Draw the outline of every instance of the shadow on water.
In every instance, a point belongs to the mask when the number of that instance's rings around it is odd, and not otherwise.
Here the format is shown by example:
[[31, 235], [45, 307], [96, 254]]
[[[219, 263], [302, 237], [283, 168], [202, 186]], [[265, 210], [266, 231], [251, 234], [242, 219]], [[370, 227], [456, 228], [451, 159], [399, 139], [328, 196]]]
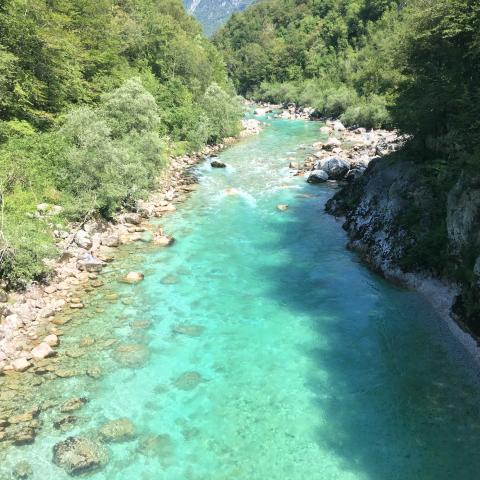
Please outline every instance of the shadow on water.
[[468, 374], [461, 358], [448, 351], [439, 320], [426, 302], [416, 294], [390, 285], [361, 265], [355, 255], [345, 251], [346, 237], [338, 222], [324, 212], [324, 203], [332, 193], [330, 188], [305, 186], [307, 192], [320, 194], [319, 198], [291, 198], [292, 207], [285, 222], [274, 227], [279, 233], [278, 244], [264, 247], [285, 250], [288, 261], [263, 271], [272, 298], [294, 313], [310, 319], [310, 326], [319, 340], [314, 348], [299, 347], [312, 363], [311, 373], [305, 381], [313, 396], [318, 418], [312, 421], [315, 426], [315, 440], [320, 449], [340, 461], [339, 469], [359, 477], [375, 480], [451, 479], [468, 480], [479, 477], [480, 459], [475, 451], [480, 439], [479, 388]]

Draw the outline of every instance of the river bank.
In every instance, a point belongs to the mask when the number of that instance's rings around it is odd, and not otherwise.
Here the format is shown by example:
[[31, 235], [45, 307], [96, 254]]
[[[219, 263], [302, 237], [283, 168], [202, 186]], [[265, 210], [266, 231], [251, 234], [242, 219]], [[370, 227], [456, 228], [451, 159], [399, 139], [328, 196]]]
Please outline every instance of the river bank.
[[[392, 167], [390, 157], [404, 147], [407, 138], [399, 136], [396, 132], [381, 129], [347, 128], [338, 120], [324, 119], [324, 126], [320, 127], [321, 141], [306, 147], [308, 154], [303, 162], [289, 162], [293, 174], [302, 176], [311, 184], [333, 183], [341, 189], [326, 205], [327, 212], [341, 219], [350, 239], [347, 247], [359, 254], [372, 269], [391, 282], [417, 291], [425, 297], [443, 319], [448, 330], [459, 342], [468, 354], [480, 365], [480, 353], [478, 335], [467, 327], [460, 314], [455, 315], [454, 310], [462, 290], [461, 285], [445, 276], [436, 276], [426, 270], [406, 271], [400, 266], [405, 244], [416, 240], [402, 236], [402, 220], [394, 221], [401, 195], [413, 188], [417, 188], [413, 164], [398, 163]], [[294, 105], [287, 107], [266, 103], [260, 105], [255, 111], [257, 115], [274, 115], [278, 118], [292, 120], [317, 120], [312, 109], [304, 108], [297, 109]], [[464, 238], [468, 234], [459, 232], [470, 227], [452, 219], [452, 230]], [[393, 200], [387, 200], [386, 185], [390, 185], [396, 177], [401, 187], [395, 186]]]
[[[83, 222], [70, 225], [68, 230], [54, 232], [58, 250], [62, 252], [59, 261], [49, 260], [52, 274], [48, 284], [32, 284], [23, 292], [2, 293], [0, 308], [2, 319], [0, 325], [0, 375], [15, 372], [22, 372], [35, 367], [35, 363], [56, 354], [55, 350], [62, 332], [55, 316], [65, 311], [73, 312], [83, 309], [82, 297], [103, 284], [98, 276], [106, 265], [114, 262], [116, 249], [120, 246], [136, 242], [150, 242], [161, 247], [168, 247], [175, 240], [159, 227], [152, 227], [149, 221], [154, 218], [159, 218], [176, 210], [176, 204], [184, 201], [195, 188], [196, 178], [189, 173], [189, 169], [235, 142], [232, 137], [221, 144], [205, 147], [200, 153], [170, 158], [168, 165], [157, 180], [157, 187], [147, 200], [138, 202], [135, 211], [120, 212], [112, 221], [86, 217]], [[256, 119], [244, 120], [240, 137], [259, 134], [260, 124]], [[48, 216], [55, 206], [38, 205], [38, 216]]]

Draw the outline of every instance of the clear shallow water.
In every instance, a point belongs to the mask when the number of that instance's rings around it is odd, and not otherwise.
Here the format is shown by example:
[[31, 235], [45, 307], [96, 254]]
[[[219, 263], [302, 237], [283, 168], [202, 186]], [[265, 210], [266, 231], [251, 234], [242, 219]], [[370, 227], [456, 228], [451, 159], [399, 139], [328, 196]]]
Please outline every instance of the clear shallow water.
[[[108, 285], [131, 302], [109, 303], [105, 311], [72, 327], [61, 348], [68, 349], [86, 335], [142, 346], [145, 360], [139, 368], [121, 368], [116, 361], [115, 350], [102, 349], [92, 359], [108, 373], [98, 381], [84, 376], [53, 382], [50, 387], [60, 399], [83, 393], [91, 400], [78, 414], [82, 422], [67, 434], [46, 428], [33, 445], [11, 450], [0, 469], [5, 476], [19, 459], [27, 459], [34, 468], [34, 480], [66, 479], [67, 475], [51, 463], [51, 445], [71, 434], [91, 435], [106, 420], [127, 417], [137, 426], [138, 440], [110, 446], [111, 460], [104, 470], [91, 476], [94, 480], [334, 480], [380, 480], [477, 479], [480, 463], [477, 451], [480, 438], [480, 392], [461, 356], [455, 354], [439, 320], [422, 297], [387, 284], [360, 264], [355, 255], [345, 250], [346, 238], [338, 222], [324, 213], [324, 203], [333, 193], [330, 187], [307, 186], [302, 179], [291, 177], [286, 167], [290, 160], [306, 156], [300, 145], [319, 140], [318, 123], [277, 120], [258, 137], [247, 139], [220, 155], [229, 166], [226, 170], [212, 170], [207, 163], [200, 167], [201, 186], [178, 212], [161, 221], [167, 231], [179, 239], [173, 248], [158, 250], [147, 248], [131, 255], [129, 267], [146, 273], [145, 281], [137, 286]], [[150, 453], [138, 446], [143, 438], [162, 434], [162, 447]], [[179, 387], [178, 378], [188, 372], [200, 383], [187, 391]], [[172, 333], [178, 325], [202, 326], [196, 337]], [[148, 329], [133, 328], [131, 322], [141, 320], [152, 321]], [[278, 212], [275, 206], [281, 202], [290, 205], [288, 212]], [[52, 410], [43, 420], [46, 425], [59, 414]], [[226, 188], [238, 189], [238, 195], [225, 195]]]

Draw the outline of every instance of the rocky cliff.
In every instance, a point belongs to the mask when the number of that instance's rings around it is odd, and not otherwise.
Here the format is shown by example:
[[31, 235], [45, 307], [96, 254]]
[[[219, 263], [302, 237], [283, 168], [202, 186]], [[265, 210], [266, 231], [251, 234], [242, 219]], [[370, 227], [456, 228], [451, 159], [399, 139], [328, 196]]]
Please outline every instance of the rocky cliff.
[[358, 252], [375, 269], [388, 278], [416, 286], [428, 278], [446, 287], [441, 291], [439, 300], [449, 309], [461, 327], [476, 335], [480, 336], [480, 176], [470, 173], [467, 168], [455, 170], [446, 161], [433, 158], [418, 160], [418, 154], [408, 146], [400, 151], [372, 161], [363, 176], [343, 188], [327, 203], [327, 210], [334, 215], [345, 217], [344, 227], [350, 238], [349, 247]]
[[205, 33], [209, 36], [213, 34], [219, 27], [223, 25], [234, 12], [243, 10], [256, 0], [184, 0], [184, 5], [187, 10], [197, 18], [204, 27]]

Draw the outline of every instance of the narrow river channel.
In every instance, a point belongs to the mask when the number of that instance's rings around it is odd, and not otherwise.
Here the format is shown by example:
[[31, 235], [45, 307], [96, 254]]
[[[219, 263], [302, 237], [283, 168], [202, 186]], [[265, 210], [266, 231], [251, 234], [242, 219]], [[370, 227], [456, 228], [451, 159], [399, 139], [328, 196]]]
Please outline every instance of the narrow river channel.
[[[166, 231], [178, 239], [174, 247], [158, 250], [149, 245], [125, 247], [122, 268], [145, 272], [145, 280], [136, 286], [116, 283], [120, 271], [106, 273], [106, 287], [91, 294], [90, 305], [64, 328], [61, 349], [69, 354], [70, 368], [90, 372], [54, 380], [39, 379], [30, 399], [19, 393], [14, 402], [54, 402], [39, 418], [44, 427], [32, 445], [9, 448], [0, 459], [0, 479], [9, 479], [16, 463], [26, 460], [33, 468], [32, 480], [64, 480], [71, 477], [52, 463], [52, 445], [70, 436], [95, 436], [100, 425], [111, 419], [128, 418], [137, 428], [134, 440], [108, 445], [110, 459], [105, 468], [88, 476], [95, 480], [472, 480], [480, 473], [480, 390], [468, 360], [456, 349], [443, 324], [423, 297], [389, 284], [363, 266], [345, 246], [347, 240], [339, 222], [324, 212], [324, 204], [333, 193], [333, 186], [310, 186], [287, 170], [289, 162], [305, 158], [304, 146], [320, 140], [319, 123], [273, 119], [261, 135], [243, 140], [220, 154], [228, 168], [212, 170], [208, 162], [197, 168], [201, 185], [176, 212], [160, 220]], [[73, 396], [87, 397], [89, 402], [73, 414], [77, 417], [71, 429], [52, 428], [61, 415], [56, 404]], [[287, 211], [278, 211], [277, 204], [289, 204]]]

